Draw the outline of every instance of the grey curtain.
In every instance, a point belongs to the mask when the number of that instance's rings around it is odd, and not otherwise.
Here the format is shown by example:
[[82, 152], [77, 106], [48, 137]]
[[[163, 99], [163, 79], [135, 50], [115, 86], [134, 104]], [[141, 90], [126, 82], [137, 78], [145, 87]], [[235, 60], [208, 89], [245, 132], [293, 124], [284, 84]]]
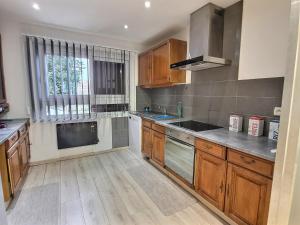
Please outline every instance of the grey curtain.
[[124, 115], [128, 110], [130, 95], [130, 67], [131, 51], [96, 46], [59, 40], [54, 40], [45, 38], [26, 36], [26, 45], [28, 68], [29, 83], [31, 100], [31, 113], [34, 121], [59, 121], [76, 120], [93, 119], [97, 117], [112, 117]]

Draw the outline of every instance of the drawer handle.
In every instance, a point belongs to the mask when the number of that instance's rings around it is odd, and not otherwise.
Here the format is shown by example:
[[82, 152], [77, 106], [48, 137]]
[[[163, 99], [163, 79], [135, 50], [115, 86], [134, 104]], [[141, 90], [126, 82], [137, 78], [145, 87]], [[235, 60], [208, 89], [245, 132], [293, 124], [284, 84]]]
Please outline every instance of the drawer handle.
[[240, 157], [243, 161], [243, 162], [247, 164], [252, 164], [256, 162], [254, 161], [256, 160], [252, 159], [250, 161], [245, 158], [244, 156], [240, 156]]

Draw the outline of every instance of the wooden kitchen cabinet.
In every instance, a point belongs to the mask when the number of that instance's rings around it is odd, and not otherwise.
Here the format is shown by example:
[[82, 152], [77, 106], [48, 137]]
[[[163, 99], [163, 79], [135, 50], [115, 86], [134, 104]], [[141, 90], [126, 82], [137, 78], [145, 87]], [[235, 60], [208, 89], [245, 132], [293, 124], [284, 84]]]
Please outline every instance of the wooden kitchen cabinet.
[[19, 152], [20, 154], [20, 160], [22, 175], [27, 173], [29, 162], [28, 152], [27, 139], [27, 135], [23, 135], [25, 136], [21, 137], [20, 142]]
[[146, 86], [151, 84], [152, 80], [152, 51], [150, 51], [143, 54], [139, 55], [139, 85], [142, 86]]
[[170, 39], [161, 44], [139, 55], [139, 86], [146, 88], [162, 87], [169, 86], [186, 82], [186, 72], [179, 70], [171, 70], [170, 65], [179, 61], [186, 60], [187, 42], [175, 39]]
[[195, 176], [194, 180], [195, 188], [196, 192], [200, 194], [204, 198], [212, 204], [218, 208], [223, 211], [224, 207], [225, 196], [226, 178], [226, 161], [204, 152], [196, 149], [195, 164]]
[[150, 158], [151, 158], [152, 152], [152, 132], [151, 128], [144, 126], [142, 128], [142, 153], [146, 156]]
[[150, 158], [163, 167], [164, 165], [164, 154], [165, 138], [165, 134], [152, 130], [152, 157]]
[[19, 183], [21, 179], [22, 173], [22, 169], [20, 157], [20, 147], [18, 141], [15, 145], [8, 150], [8, 164], [9, 174], [11, 186], [12, 195], [13, 194], [17, 191]]
[[0, 169], [1, 177], [2, 187], [4, 199], [5, 203], [6, 202], [10, 200], [11, 193], [11, 189], [10, 185], [8, 168], [7, 161], [6, 153], [5, 144], [1, 144], [3, 145], [0, 145]]
[[227, 179], [227, 185], [225, 210], [225, 214], [233, 220], [239, 224], [256, 225], [263, 225], [267, 224], [268, 211], [269, 207], [270, 196], [271, 190], [272, 180], [266, 177], [254, 172], [228, 162]]
[[156, 85], [165, 84], [169, 83], [170, 76], [169, 75], [169, 66], [170, 68], [169, 59], [169, 49], [168, 43], [164, 43], [164, 44], [153, 50], [153, 73], [152, 84]]

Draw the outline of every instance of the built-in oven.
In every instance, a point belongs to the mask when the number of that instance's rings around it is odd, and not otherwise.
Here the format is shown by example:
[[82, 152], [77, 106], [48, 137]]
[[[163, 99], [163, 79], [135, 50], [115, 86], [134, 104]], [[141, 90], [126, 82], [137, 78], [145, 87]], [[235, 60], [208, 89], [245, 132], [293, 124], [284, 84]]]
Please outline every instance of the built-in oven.
[[192, 135], [172, 129], [167, 128], [166, 132], [165, 145], [165, 167], [187, 183], [193, 188], [194, 172], [194, 162], [195, 158], [194, 139]]

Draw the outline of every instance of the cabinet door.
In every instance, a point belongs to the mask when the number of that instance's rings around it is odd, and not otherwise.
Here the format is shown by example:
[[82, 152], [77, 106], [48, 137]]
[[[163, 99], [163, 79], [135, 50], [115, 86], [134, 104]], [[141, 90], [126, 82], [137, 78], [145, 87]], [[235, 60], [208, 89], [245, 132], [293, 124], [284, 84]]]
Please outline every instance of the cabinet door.
[[228, 164], [227, 181], [227, 190], [226, 199], [225, 212], [228, 216], [239, 224], [259, 225], [263, 225], [267, 224], [268, 211], [269, 205], [272, 180], [256, 173], [240, 167], [230, 163]]
[[139, 85], [143, 86], [144, 85], [149, 85], [151, 84], [152, 72], [152, 51], [147, 52], [139, 56]]
[[23, 137], [23, 139], [21, 139], [20, 144], [19, 151], [20, 155], [21, 171], [22, 176], [27, 172], [28, 166], [28, 159], [27, 144], [26, 137]]
[[19, 153], [19, 145], [11, 148], [15, 148], [8, 151], [11, 151], [12, 153], [8, 159], [8, 164], [10, 176], [12, 191], [12, 193], [15, 193], [17, 187], [21, 178], [21, 167]]
[[290, 1], [258, 0], [244, 0], [243, 3], [241, 40], [239, 70], [239, 80], [279, 77], [284, 77], [286, 73], [286, 65], [289, 31], [290, 5], [291, 5]]
[[203, 197], [218, 208], [223, 211], [224, 207], [225, 194], [226, 176], [226, 161], [206, 153], [199, 150], [196, 151], [195, 170], [195, 190]]
[[150, 128], [143, 126], [142, 135], [142, 153], [148, 157], [151, 157], [152, 147], [152, 130]]
[[30, 151], [30, 144], [29, 135], [29, 131], [26, 136], [26, 148], [28, 161], [29, 164], [29, 160], [31, 156]]
[[152, 82], [154, 85], [165, 84], [170, 82], [170, 76], [169, 71], [170, 73], [169, 66], [170, 68], [169, 57], [169, 43], [166, 43], [153, 50], [153, 71]]
[[164, 166], [164, 151], [165, 139], [165, 135], [162, 133], [156, 131], [152, 131], [152, 160], [153, 160], [162, 166]]

